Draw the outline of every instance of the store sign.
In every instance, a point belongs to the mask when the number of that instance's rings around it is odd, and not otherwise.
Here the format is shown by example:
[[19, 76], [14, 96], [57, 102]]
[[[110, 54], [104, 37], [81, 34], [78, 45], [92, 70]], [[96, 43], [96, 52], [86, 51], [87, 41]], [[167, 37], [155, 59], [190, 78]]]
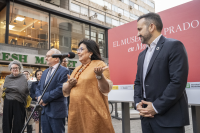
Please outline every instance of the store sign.
[[[27, 54], [17, 53], [4, 51], [0, 51], [0, 62], [10, 62], [14, 60], [17, 60], [24, 64], [36, 65], [40, 65], [47, 66], [45, 58], [45, 56], [35, 55]], [[78, 66], [82, 64], [77, 60], [79, 59], [71, 59], [69, 60], [68, 61], [68, 67], [73, 68], [74, 68]]]

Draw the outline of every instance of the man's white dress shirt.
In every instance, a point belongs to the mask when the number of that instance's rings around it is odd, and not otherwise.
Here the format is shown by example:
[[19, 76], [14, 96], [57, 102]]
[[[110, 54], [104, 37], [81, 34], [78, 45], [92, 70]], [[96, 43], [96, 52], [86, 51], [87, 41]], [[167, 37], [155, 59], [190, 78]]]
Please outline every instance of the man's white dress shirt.
[[[145, 89], [145, 84], [144, 84], [147, 71], [149, 64], [151, 60], [153, 54], [155, 50], [157, 44], [160, 39], [160, 38], [162, 35], [162, 34], [158, 36], [150, 45], [151, 46], [147, 45], [145, 46], [149, 48], [148, 49], [145, 56], [143, 67], [143, 97], [146, 98]], [[158, 113], [158, 112], [153, 105], [152, 103], [152, 105], [156, 113]], [[136, 106], [138, 104], [137, 102]]]

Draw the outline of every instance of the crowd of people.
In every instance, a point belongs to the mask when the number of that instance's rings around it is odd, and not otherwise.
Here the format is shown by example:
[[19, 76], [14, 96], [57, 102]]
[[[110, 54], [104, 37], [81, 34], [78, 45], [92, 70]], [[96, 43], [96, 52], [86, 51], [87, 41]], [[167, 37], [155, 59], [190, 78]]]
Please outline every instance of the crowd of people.
[[[25, 118], [30, 116], [33, 108], [30, 104], [30, 96], [34, 102], [40, 101], [39, 104], [42, 108], [42, 112], [35, 111], [32, 118], [35, 123], [35, 133], [39, 133], [39, 121], [41, 121], [42, 133], [65, 133], [65, 128], [66, 120], [68, 123], [68, 133], [115, 133], [112, 123], [108, 105], [108, 93], [111, 91], [113, 84], [110, 78], [109, 68], [103, 61], [101, 57], [98, 44], [94, 41], [89, 39], [83, 39], [78, 45], [77, 54], [82, 65], [76, 67], [73, 71], [67, 67], [68, 60], [64, 58], [59, 66], [60, 59], [51, 57], [54, 54], [61, 54], [60, 51], [54, 48], [48, 51], [45, 58], [49, 67], [46, 71], [38, 70], [35, 72], [36, 82], [30, 82], [30, 71], [23, 71], [23, 65], [18, 61], [14, 60], [8, 65], [11, 74], [6, 76], [2, 96], [4, 98], [3, 119], [3, 133], [20, 133], [25, 123]], [[189, 124], [187, 96], [185, 92], [185, 87], [187, 82], [188, 70], [188, 63], [186, 51], [183, 44], [177, 40], [165, 38], [161, 33], [163, 26], [160, 16], [155, 13], [148, 13], [138, 18], [137, 23], [138, 36], [143, 44], [147, 44], [147, 48], [141, 52], [138, 58], [138, 68], [135, 82], [134, 95], [134, 100], [136, 105], [136, 109], [140, 112], [142, 129], [143, 133], [184, 133], [184, 126]], [[27, 127], [27, 133], [32, 132], [32, 122], [30, 121]], [[42, 97], [43, 92], [48, 83], [50, 84]], [[51, 83], [49, 82], [52, 77]]]

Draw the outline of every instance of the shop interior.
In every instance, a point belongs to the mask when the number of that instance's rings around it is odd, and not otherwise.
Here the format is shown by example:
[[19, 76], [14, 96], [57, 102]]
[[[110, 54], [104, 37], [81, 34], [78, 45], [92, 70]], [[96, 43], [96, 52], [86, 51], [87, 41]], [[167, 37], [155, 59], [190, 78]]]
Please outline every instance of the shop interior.
[[48, 14], [40, 11], [34, 10], [30, 10], [29, 8], [25, 8], [22, 6], [18, 4], [13, 5], [11, 2], [10, 11], [10, 18], [9, 23], [10, 21], [9, 28], [9, 44], [18, 45], [24, 46], [37, 48], [42, 49], [49, 49], [48, 44], [48, 22], [49, 18]]

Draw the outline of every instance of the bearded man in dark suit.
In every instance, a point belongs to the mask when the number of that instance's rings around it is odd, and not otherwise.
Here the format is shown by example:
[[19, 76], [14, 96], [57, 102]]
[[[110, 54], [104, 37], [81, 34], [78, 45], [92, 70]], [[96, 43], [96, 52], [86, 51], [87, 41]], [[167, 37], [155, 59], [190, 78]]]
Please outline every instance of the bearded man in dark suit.
[[188, 73], [188, 60], [186, 50], [184, 46], [181, 42], [177, 40], [164, 37], [161, 33], [163, 26], [162, 21], [159, 15], [155, 13], [148, 13], [138, 18], [137, 23], [138, 36], [143, 44], [147, 44], [147, 48], [139, 54], [138, 59], [137, 65], [138, 65], [135, 83], [134, 95], [134, 99], [136, 106], [137, 110], [140, 112], [141, 118], [142, 129], [143, 133], [184, 133], [185, 131], [184, 126], [189, 124], [188, 102], [186, 93], [185, 89], [187, 81]]

